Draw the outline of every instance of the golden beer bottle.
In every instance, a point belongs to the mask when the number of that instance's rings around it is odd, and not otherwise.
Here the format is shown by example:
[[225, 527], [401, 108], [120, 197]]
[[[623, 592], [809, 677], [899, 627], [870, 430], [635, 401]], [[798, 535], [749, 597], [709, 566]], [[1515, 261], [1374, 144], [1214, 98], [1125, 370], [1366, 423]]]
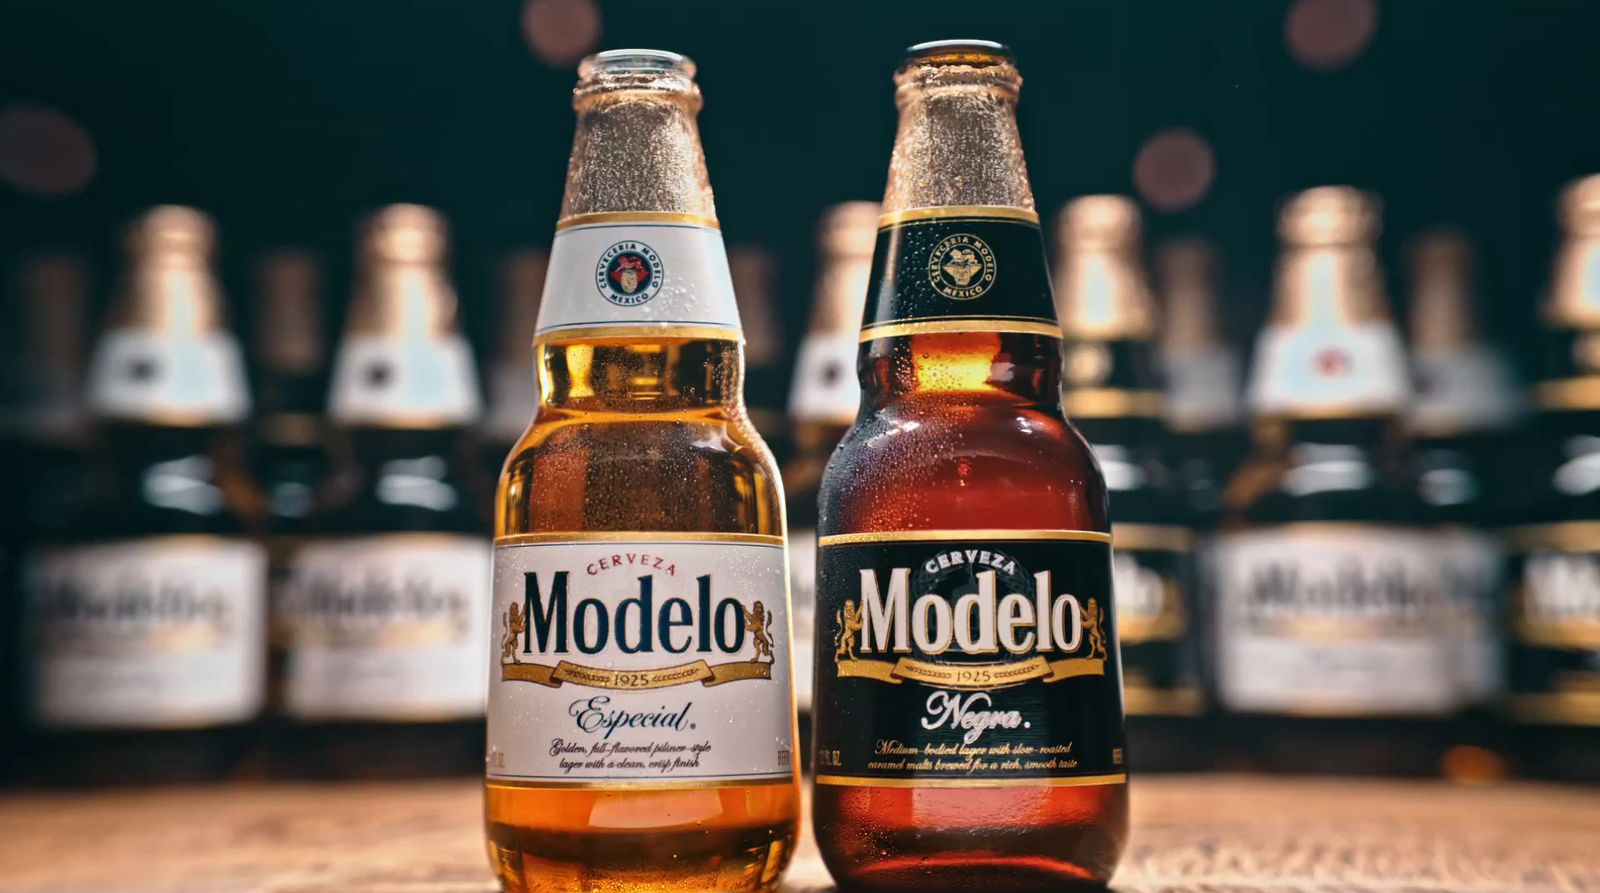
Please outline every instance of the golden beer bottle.
[[495, 620], [488, 717], [486, 828], [493, 867], [506, 891], [757, 891], [773, 889], [792, 853], [799, 813], [782, 494], [773, 461], [743, 409], [740, 324], [695, 119], [701, 102], [690, 60], [661, 50], [617, 50], [585, 60], [574, 96], [578, 124], [535, 342], [540, 384], [538, 414], [507, 460], [496, 499], [494, 576]]
[[829, 463], [821, 488], [819, 523], [814, 816], [817, 842], [833, 876], [844, 889], [1038, 891], [1100, 886], [1108, 880], [1124, 848], [1127, 828], [1127, 789], [1106, 485], [1084, 438], [1061, 414], [1061, 342], [1042, 239], [1016, 126], [1015, 108], [1021, 80], [1007, 48], [980, 40], [914, 46], [895, 76], [899, 123], [879, 229], [858, 369], [863, 393], [861, 412]]

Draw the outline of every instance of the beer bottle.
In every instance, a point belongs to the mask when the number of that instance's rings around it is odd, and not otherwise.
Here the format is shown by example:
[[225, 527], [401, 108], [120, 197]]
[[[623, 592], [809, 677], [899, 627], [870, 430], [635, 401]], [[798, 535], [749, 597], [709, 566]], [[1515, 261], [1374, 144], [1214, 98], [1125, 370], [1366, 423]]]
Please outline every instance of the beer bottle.
[[315, 490], [323, 478], [325, 455], [322, 421], [326, 389], [324, 329], [319, 295], [321, 274], [314, 257], [302, 250], [281, 250], [263, 257], [257, 269], [258, 297], [253, 341], [257, 388], [254, 454], [255, 473], [268, 498], [274, 533], [286, 532], [310, 511]]
[[1119, 643], [1123, 660], [1124, 701], [1131, 759], [1141, 770], [1203, 769], [1202, 709], [1192, 587], [1193, 537], [1191, 518], [1165, 452], [1164, 403], [1154, 352], [1159, 316], [1140, 258], [1140, 222], [1137, 204], [1122, 195], [1098, 195], [1079, 198], [1062, 209], [1058, 225], [1057, 310], [1064, 333], [1065, 367], [1062, 402], [1066, 415], [1090, 442], [1110, 493]]
[[1373, 246], [1380, 226], [1376, 201], [1352, 188], [1322, 187], [1298, 194], [1282, 210], [1278, 231], [1283, 241], [1271, 316], [1257, 343], [1249, 397], [1255, 420], [1255, 450], [1230, 482], [1214, 557], [1216, 697], [1229, 716], [1219, 739], [1241, 750], [1228, 757], [1271, 770], [1422, 774], [1436, 770], [1442, 723], [1460, 707], [1454, 637], [1446, 631], [1444, 580], [1398, 426], [1410, 392], [1402, 343], [1390, 318]]
[[1507, 520], [1501, 475], [1494, 472], [1497, 457], [1510, 448], [1520, 402], [1509, 362], [1480, 332], [1473, 283], [1473, 251], [1464, 235], [1445, 229], [1420, 235], [1411, 250], [1411, 358], [1415, 393], [1405, 421], [1415, 451], [1419, 487], [1428, 522], [1434, 526], [1440, 566], [1448, 578], [1443, 592], [1449, 604], [1448, 627], [1458, 639], [1457, 668], [1465, 716], [1452, 735], [1441, 766], [1447, 776], [1460, 780], [1481, 780], [1503, 774], [1504, 760], [1495, 750], [1489, 711], [1502, 700], [1505, 676], [1502, 636], [1504, 555], [1497, 529]]
[[548, 253], [539, 249], [520, 249], [508, 256], [500, 267], [501, 320], [495, 334], [495, 353], [489, 373], [488, 402], [478, 439], [487, 481], [497, 480], [509, 450], [526, 429], [537, 405], [538, 381], [534, 368], [532, 342], [548, 264]]
[[88, 379], [88, 403], [96, 428], [93, 489], [77, 515], [32, 550], [24, 573], [30, 662], [31, 775], [40, 780], [77, 782], [194, 780], [222, 775], [234, 769], [253, 737], [249, 725], [264, 705], [266, 556], [258, 541], [263, 502], [248, 476], [239, 428], [250, 410], [242, 353], [223, 323], [223, 300], [210, 265], [215, 235], [210, 219], [194, 209], [166, 205], [146, 212], [128, 234], [126, 276], [93, 352]]
[[745, 375], [744, 392], [748, 413], [759, 434], [780, 463], [788, 459], [790, 445], [783, 405], [787, 386], [783, 339], [775, 301], [777, 278], [776, 262], [768, 251], [752, 245], [736, 245], [728, 248], [729, 267], [744, 337]]
[[1216, 256], [1209, 242], [1188, 237], [1164, 244], [1157, 254], [1156, 269], [1163, 308], [1158, 358], [1165, 390], [1165, 414], [1171, 457], [1180, 485], [1185, 489], [1196, 525], [1203, 530], [1213, 527], [1220, 511], [1222, 488], [1250, 445], [1243, 415], [1240, 361], [1236, 351], [1223, 336], [1216, 292]]
[[12, 780], [16, 772], [26, 669], [22, 662], [20, 567], [31, 542], [58, 532], [80, 507], [90, 478], [86, 471], [89, 425], [82, 396], [88, 302], [88, 272], [80, 258], [69, 254], [42, 253], [29, 256], [16, 267], [9, 303], [7, 351], [4, 404], [0, 409], [0, 471], [14, 500], [0, 527], [0, 678], [0, 782]]
[[775, 464], [743, 409], [740, 320], [695, 121], [701, 102], [690, 59], [657, 50], [615, 50], [583, 61], [574, 95], [577, 127], [535, 344], [541, 387], [537, 415], [507, 461], [496, 498], [493, 649], [488, 722], [486, 829], [493, 866], [505, 891], [564, 891], [637, 887], [669, 891], [763, 891], [773, 889], [793, 850], [799, 809], [782, 497]]
[[839, 886], [853, 889], [1046, 890], [1106, 883], [1125, 847], [1127, 811], [1121, 696], [1106, 485], [1087, 443], [1061, 414], [1061, 333], [1014, 113], [1021, 81], [1008, 48], [985, 41], [947, 41], [913, 46], [895, 76], [899, 121], [879, 228], [858, 367], [863, 394], [861, 412], [829, 462], [821, 487], [819, 524], [814, 821], [820, 851]]
[[869, 279], [879, 208], [875, 202], [853, 201], [834, 206], [823, 215], [818, 234], [818, 262], [815, 289], [808, 330], [799, 348], [788, 409], [794, 449], [784, 466], [783, 476], [789, 525], [791, 599], [794, 611], [795, 672], [796, 698], [802, 717], [802, 734], [808, 734], [814, 666], [817, 492], [828, 457], [853, 422], [860, 403], [860, 387], [855, 372], [858, 337]]
[[1519, 770], [1528, 775], [1600, 781], [1600, 471], [1600, 277], [1600, 176], [1589, 176], [1568, 186], [1559, 201], [1563, 233], [1541, 315], [1545, 343], [1543, 367], [1533, 393], [1536, 415], [1527, 475], [1518, 481], [1517, 492], [1523, 495], [1509, 540], [1511, 580], [1509, 714], [1521, 745]]
[[328, 413], [335, 428], [330, 473], [289, 559], [287, 578], [274, 606], [285, 649], [282, 709], [291, 723], [278, 750], [286, 774], [318, 776], [422, 776], [472, 772], [482, 743], [489, 576], [486, 504], [468, 434], [481, 412], [473, 357], [456, 321], [456, 301], [445, 267], [447, 233], [442, 217], [430, 208], [390, 205], [371, 216], [362, 230], [357, 285], [333, 367]]

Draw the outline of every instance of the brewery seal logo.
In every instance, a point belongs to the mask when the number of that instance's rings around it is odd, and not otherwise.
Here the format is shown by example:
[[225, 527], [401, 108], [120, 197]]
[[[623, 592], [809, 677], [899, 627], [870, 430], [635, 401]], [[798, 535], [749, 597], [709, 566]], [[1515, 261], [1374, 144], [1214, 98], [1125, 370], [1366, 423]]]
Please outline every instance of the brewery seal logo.
[[626, 240], [613, 245], [601, 254], [595, 270], [596, 285], [602, 297], [613, 304], [624, 307], [638, 307], [648, 302], [660, 292], [664, 279], [664, 268], [659, 254], [647, 244], [634, 240]]
[[937, 293], [954, 300], [973, 300], [985, 294], [995, 283], [997, 270], [994, 252], [985, 241], [974, 235], [955, 232], [938, 243], [929, 255], [928, 268], [929, 279]]

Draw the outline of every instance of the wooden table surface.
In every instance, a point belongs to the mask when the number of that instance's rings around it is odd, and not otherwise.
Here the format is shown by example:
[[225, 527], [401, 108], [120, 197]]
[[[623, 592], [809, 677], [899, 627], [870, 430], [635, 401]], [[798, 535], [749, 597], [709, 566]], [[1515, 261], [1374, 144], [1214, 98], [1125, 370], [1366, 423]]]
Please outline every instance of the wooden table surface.
[[[1127, 893], [1431, 893], [1442, 891], [1600, 893], [1600, 790], [1515, 784], [1459, 788], [1440, 783], [1198, 776], [1137, 779], [1133, 788], [1135, 827], [1132, 846], [1113, 887]], [[495, 890], [482, 849], [479, 785], [465, 780], [403, 784], [275, 785], [69, 793], [25, 793], [0, 796], [0, 892], [9, 893], [488, 893]], [[788, 891], [826, 891], [829, 881], [809, 842], [785, 882]]]

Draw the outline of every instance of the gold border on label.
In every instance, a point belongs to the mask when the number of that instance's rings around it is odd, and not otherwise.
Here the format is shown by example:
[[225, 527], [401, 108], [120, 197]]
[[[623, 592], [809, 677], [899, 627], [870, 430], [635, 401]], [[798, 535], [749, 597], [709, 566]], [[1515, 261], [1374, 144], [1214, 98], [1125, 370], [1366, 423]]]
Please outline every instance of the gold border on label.
[[1125, 712], [1128, 716], [1198, 716], [1204, 712], [1204, 697], [1198, 689], [1160, 690], [1127, 685], [1124, 692]]
[[1009, 206], [983, 205], [954, 205], [911, 209], [882, 214], [878, 220], [878, 230], [909, 222], [956, 218], [1012, 220], [1039, 225], [1039, 219], [1037, 211]]
[[1021, 318], [987, 317], [926, 320], [868, 325], [862, 329], [858, 341], [863, 342], [884, 338], [921, 334], [960, 334], [975, 333], [1028, 334], [1041, 335], [1058, 339], [1062, 337], [1061, 329], [1054, 323]]
[[1398, 418], [1400, 407], [1385, 408], [1353, 403], [1342, 404], [1312, 405], [1294, 408], [1267, 409], [1256, 413], [1256, 424], [1268, 424], [1280, 422], [1367, 419], [1392, 420]]
[[703, 215], [673, 212], [643, 211], [622, 211], [618, 212], [600, 212], [572, 215], [559, 220], [555, 228], [557, 232], [572, 228], [591, 225], [656, 224], [681, 224], [716, 230], [720, 230], [720, 224], [716, 218]]
[[1234, 536], [1267, 534], [1301, 536], [1362, 534], [1367, 533], [1401, 532], [1416, 533], [1426, 532], [1430, 529], [1425, 525], [1410, 526], [1391, 522], [1371, 521], [1305, 521], [1273, 524], [1264, 523], [1219, 532], [1218, 537], [1222, 541]]
[[1067, 388], [1063, 394], [1063, 410], [1068, 417], [1158, 417], [1162, 415], [1164, 404], [1164, 396], [1160, 391], [1107, 388]]
[[818, 536], [817, 547], [837, 545], [897, 542], [940, 542], [972, 540], [1042, 541], [1071, 541], [1112, 542], [1112, 534], [1098, 531], [1074, 530], [985, 529], [965, 530], [879, 531]]
[[652, 778], [621, 780], [533, 780], [513, 778], [502, 778], [491, 775], [485, 775], [485, 784], [493, 786], [524, 788], [578, 790], [630, 790], [643, 791], [665, 789], [702, 789], [767, 786], [795, 783], [793, 773], [789, 774], [733, 779], [687, 779], [677, 780]]
[[814, 781], [819, 785], [904, 788], [984, 788], [1007, 787], [1065, 787], [1126, 784], [1127, 773], [1066, 777], [1005, 778], [986, 779], [920, 777], [916, 778], [881, 778], [827, 774], [816, 774]]
[[744, 343], [743, 331], [733, 327], [705, 325], [646, 324], [619, 323], [615, 324], [601, 324], [555, 329], [536, 334], [532, 343], [536, 350], [542, 343], [549, 343], [605, 339], [650, 340], [675, 339], [734, 341]]
[[1195, 535], [1188, 528], [1166, 525], [1123, 523], [1113, 523], [1111, 535], [1114, 548], [1167, 550], [1182, 552], [1192, 550]]
[[1592, 521], [1571, 521], [1513, 527], [1505, 531], [1505, 540], [1510, 547], [1519, 551], [1543, 548], [1574, 552], [1600, 552], [1600, 520]]
[[1600, 693], [1576, 692], [1516, 693], [1506, 697], [1505, 712], [1512, 721], [1524, 723], [1562, 725], [1600, 726]]
[[1538, 383], [1533, 387], [1533, 401], [1539, 408], [1556, 409], [1584, 409], [1600, 407], [1600, 376], [1585, 376]]
[[716, 532], [578, 531], [574, 532], [530, 533], [501, 535], [494, 539], [494, 547], [518, 545], [555, 543], [560, 544], [611, 543], [626, 542], [645, 544], [686, 542], [691, 543], [737, 543], [754, 545], [783, 546], [785, 539], [778, 535]]

